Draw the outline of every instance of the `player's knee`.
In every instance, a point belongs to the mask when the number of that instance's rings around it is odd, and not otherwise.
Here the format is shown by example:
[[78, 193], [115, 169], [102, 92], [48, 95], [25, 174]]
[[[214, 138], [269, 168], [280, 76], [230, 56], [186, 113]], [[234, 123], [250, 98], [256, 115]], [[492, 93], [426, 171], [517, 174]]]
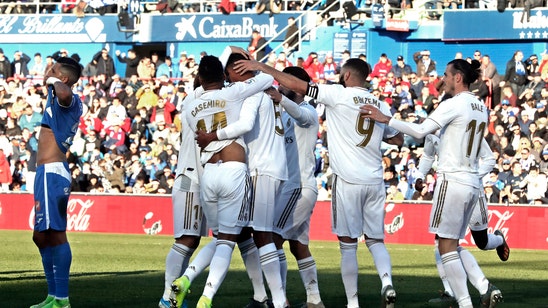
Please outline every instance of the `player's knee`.
[[376, 244], [384, 244], [384, 240], [380, 239], [375, 239], [367, 238], [365, 241], [365, 243], [368, 248]]
[[485, 250], [486, 247], [488, 243], [488, 239], [487, 230], [481, 230], [479, 231], [471, 231], [472, 235], [473, 238], [476, 245], [479, 249]]

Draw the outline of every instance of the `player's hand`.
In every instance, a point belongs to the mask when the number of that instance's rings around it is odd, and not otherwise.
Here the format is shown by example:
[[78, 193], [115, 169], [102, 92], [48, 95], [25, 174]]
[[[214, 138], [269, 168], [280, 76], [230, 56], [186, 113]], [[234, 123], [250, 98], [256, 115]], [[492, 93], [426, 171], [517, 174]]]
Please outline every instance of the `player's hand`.
[[270, 89], [265, 90], [265, 93], [272, 99], [274, 103], [280, 103], [280, 102], [282, 99], [282, 95], [276, 88], [272, 87], [268, 88]]
[[234, 46], [230, 46], [231, 52], [234, 53], [243, 55], [245, 58], [250, 59], [250, 56], [248, 52], [242, 48], [240, 47]]
[[374, 120], [381, 123], [387, 123], [390, 121], [391, 117], [389, 117], [383, 114], [379, 109], [372, 105], [364, 104], [366, 105], [364, 105], [360, 107], [360, 111], [361, 117]]
[[436, 138], [431, 134], [430, 134], [425, 137], [424, 148], [423, 153], [428, 156], [433, 158], [437, 151], [437, 146], [438, 146]]
[[196, 133], [195, 139], [200, 148], [204, 149], [210, 143], [216, 139], [216, 132], [214, 132], [208, 133], [202, 130], [198, 130], [194, 133]]
[[260, 70], [261, 64], [261, 63], [255, 60], [240, 60], [235, 62], [234, 69], [235, 72], [241, 75], [245, 73], [245, 72], [252, 71]]

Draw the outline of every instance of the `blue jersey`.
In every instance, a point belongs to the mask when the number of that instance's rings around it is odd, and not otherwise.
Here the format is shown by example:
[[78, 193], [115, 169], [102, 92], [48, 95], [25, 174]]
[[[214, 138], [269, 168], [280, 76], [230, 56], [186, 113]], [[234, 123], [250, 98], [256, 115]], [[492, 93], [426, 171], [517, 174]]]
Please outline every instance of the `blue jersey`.
[[70, 106], [66, 107], [59, 104], [53, 93], [53, 86], [47, 86], [48, 93], [46, 106], [41, 124], [50, 128], [53, 132], [57, 144], [63, 153], [66, 153], [71, 144], [74, 137], [77, 131], [81, 115], [82, 115], [83, 111], [82, 103], [78, 95], [74, 94]]

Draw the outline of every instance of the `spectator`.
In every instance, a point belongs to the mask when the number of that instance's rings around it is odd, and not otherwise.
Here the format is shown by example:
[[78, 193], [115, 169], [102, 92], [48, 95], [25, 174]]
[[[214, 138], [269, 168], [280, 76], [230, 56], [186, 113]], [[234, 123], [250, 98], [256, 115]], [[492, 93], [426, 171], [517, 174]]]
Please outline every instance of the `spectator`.
[[392, 68], [392, 64], [391, 60], [389, 60], [387, 56], [384, 52], [380, 57], [378, 62], [374, 65], [373, 70], [370, 74], [370, 77], [373, 78], [378, 77], [376, 78], [384, 79], [388, 73], [389, 72], [390, 72]]
[[417, 66], [416, 73], [417, 77], [423, 80], [427, 80], [429, 75], [431, 71], [436, 71], [436, 62], [430, 58], [430, 51], [426, 50], [421, 51], [413, 53], [413, 58]]
[[323, 67], [318, 58], [318, 54], [315, 52], [310, 52], [307, 58], [303, 63], [303, 67], [309, 75], [313, 82], [318, 83], [320, 83], [323, 78]]
[[137, 68], [137, 73], [140, 79], [145, 80], [147, 81], [152, 79], [155, 75], [156, 67], [155, 69], [154, 63], [152, 63], [150, 58], [146, 57], [145, 57], [140, 60], [138, 65]]
[[526, 190], [527, 199], [529, 203], [533, 203], [534, 200], [544, 198], [547, 190], [547, 181], [546, 174], [539, 173], [539, 168], [536, 166], [531, 166], [528, 173], [525, 177], [521, 185]]
[[541, 77], [539, 72], [535, 72], [530, 75], [531, 79], [524, 87], [523, 91], [519, 98], [522, 100], [527, 100], [531, 99], [534, 101], [540, 101], [542, 98], [542, 93], [541, 95], [542, 90], [546, 88], [546, 83]]
[[394, 185], [396, 188], [399, 182], [396, 176], [396, 172], [394, 167], [392, 166], [386, 166], [384, 169], [384, 173], [383, 175], [385, 187], [388, 190], [390, 186]]
[[6, 79], [11, 76], [12, 76], [11, 71], [11, 64], [8, 58], [6, 57], [2, 48], [0, 48], [0, 79], [2, 78]]
[[[417, 99], [423, 101], [423, 105], [428, 106], [424, 100], [424, 98], [420, 99], [419, 97], [424, 94], [422, 94], [422, 89], [423, 89], [425, 85], [424, 81], [420, 78], [419, 78], [415, 72], [411, 72], [409, 75], [410, 87], [410, 91], [412, 95], [413, 99]], [[425, 109], [429, 112], [430, 112], [426, 106]], [[427, 95], [430, 95], [429, 91]]]
[[116, 50], [115, 54], [118, 60], [119, 61], [126, 64], [125, 77], [128, 78], [132, 77], [133, 75], [137, 76], [139, 74], [138, 73], [137, 69], [140, 62], [140, 60], [133, 49], [129, 49], [127, 52], [127, 56], [119, 51], [120, 50]]
[[484, 188], [484, 192], [488, 203], [499, 203], [500, 199], [500, 191], [494, 185], [494, 183], [489, 181], [485, 183]]
[[154, 67], [157, 69], [160, 65], [164, 63], [165, 62], [161, 61], [157, 52], [152, 52], [151, 55], [150, 59], [152, 64], [154, 64]]
[[180, 53], [180, 56], [178, 62], [178, 69], [181, 73], [181, 77], [184, 69], [185, 68], [188, 61], [188, 58], [187, 53], [188, 52], [184, 51]]
[[531, 151], [529, 147], [525, 147], [521, 149], [521, 150], [517, 160], [520, 164], [522, 168], [525, 172], [529, 172], [530, 168], [534, 166], [536, 167], [537, 163], [534, 158], [534, 156], [529, 152]]
[[411, 66], [405, 63], [403, 56], [399, 55], [397, 59], [396, 65], [392, 66], [390, 71], [393, 73], [396, 78], [400, 78], [404, 75], [408, 75], [412, 73], [413, 70], [412, 70]]
[[148, 123], [145, 118], [144, 120], [140, 113], [136, 113], [134, 117], [130, 127], [129, 136], [130, 142], [133, 143], [137, 142], [141, 139], [141, 135], [147, 138], [148, 130], [147, 125]]
[[40, 113], [34, 111], [31, 105], [27, 104], [24, 108], [24, 110], [18, 121], [18, 124], [21, 129], [22, 130], [26, 128], [30, 131], [34, 131], [35, 127], [41, 124], [42, 116]]
[[165, 124], [172, 124], [173, 122], [172, 113], [177, 109], [172, 103], [165, 99], [159, 98], [156, 105], [152, 107], [151, 115], [150, 120], [152, 127], [149, 125], [152, 131], [156, 130], [153, 124], [162, 122]]
[[389, 186], [387, 190], [386, 202], [395, 202], [404, 201], [404, 196], [402, 192], [398, 190], [397, 186], [393, 184]]
[[299, 29], [294, 18], [295, 17], [289, 17], [288, 20], [288, 26], [284, 39], [283, 46], [285, 54], [290, 55], [294, 52], [299, 50]]
[[120, 160], [115, 160], [112, 164], [112, 171], [105, 174], [106, 178], [110, 183], [111, 187], [113, 187], [117, 186], [120, 191], [124, 191], [125, 189], [125, 169]]
[[115, 124], [120, 124], [123, 128], [123, 126], [126, 121], [127, 117], [127, 113], [125, 108], [118, 97], [113, 98], [109, 107], [104, 121], [103, 122], [103, 127], [106, 129]]
[[11, 64], [11, 69], [12, 77], [26, 78], [29, 74], [28, 64], [31, 60], [29, 56], [20, 51], [16, 51], [14, 54], [14, 59]]
[[516, 96], [519, 97], [523, 91], [528, 79], [525, 63], [523, 61], [523, 55], [522, 51], [518, 50], [514, 54], [512, 58], [507, 62], [506, 67], [504, 78], [501, 83], [501, 87], [505, 85], [509, 85]]
[[333, 61], [333, 57], [331, 53], [328, 53], [325, 58], [324, 62], [323, 63], [323, 73], [324, 79], [326, 83], [337, 83], [338, 81], [337, 67], [335, 62]]
[[495, 107], [496, 105], [500, 104], [500, 80], [501, 82], [500, 76], [498, 73], [496, 65], [491, 61], [490, 55], [484, 55], [481, 59], [481, 65], [482, 77], [488, 87], [490, 91], [490, 104], [487, 105], [490, 109]]
[[182, 69], [181, 74], [182, 80], [187, 83], [187, 84], [192, 85], [197, 74], [198, 66], [196, 63], [195, 56], [193, 55], [189, 55], [185, 64]]
[[487, 105], [487, 101], [489, 94], [489, 89], [487, 85], [481, 76], [469, 85], [469, 91], [473, 93], [481, 102]]
[[17, 125], [17, 121], [15, 118], [9, 117], [7, 119], [5, 130], [6, 135], [11, 139], [18, 138], [22, 135], [22, 131], [20, 127]]
[[105, 121], [106, 117], [108, 113], [109, 106], [108, 99], [105, 97], [100, 97], [99, 100], [99, 108], [98, 112], [97, 117], [101, 122]]
[[166, 56], [165, 58], [165, 62], [161, 63], [157, 68], [156, 75], [157, 78], [163, 75], [168, 76], [170, 80], [173, 78], [178, 78], [180, 74], [177, 68], [172, 62], [172, 60], [170, 56]]
[[263, 61], [266, 55], [266, 54], [270, 52], [269, 48], [267, 48], [266, 40], [262, 36], [258, 30], [253, 30], [252, 32], [252, 36], [248, 45], [247, 49], [249, 53], [252, 57], [258, 61]]
[[521, 192], [522, 184], [522, 183], [526, 175], [521, 166], [520, 162], [516, 161], [514, 161], [511, 166], [511, 172], [505, 182], [505, 186], [510, 186], [510, 192], [514, 192], [516, 190], [520, 190]]
[[535, 122], [532, 121], [534, 120], [531, 120], [528, 113], [524, 110], [520, 112], [520, 116], [518, 120], [517, 118], [517, 121], [520, 127], [521, 132], [525, 134], [525, 136], [529, 138], [530, 141], [533, 139], [528, 137], [531, 133], [529, 129], [530, 124]]
[[150, 111], [153, 107], [157, 105], [159, 97], [157, 95], [154, 91], [152, 86], [148, 83], [145, 83], [136, 93], [136, 97], [138, 100], [137, 108], [138, 110], [144, 107], [148, 111]]
[[10, 169], [10, 164], [8, 161], [3, 149], [0, 149], [0, 192], [7, 192], [9, 191], [9, 187], [12, 181], [12, 173]]
[[542, 150], [541, 154], [539, 167], [539, 171], [544, 174], [547, 175], [548, 175], [548, 147], [546, 147]]
[[104, 47], [101, 51], [96, 53], [93, 57], [93, 61], [95, 64], [97, 68], [97, 75], [103, 74], [108, 78], [112, 77], [116, 72], [115, 71], [115, 67], [113, 58], [109, 55], [109, 51], [105, 48]]
[[[287, 58], [287, 54], [283, 51], [278, 54], [277, 62], [279, 63], [281, 70], [282, 70], [287, 67], [293, 66], [292, 62]], [[336, 63], [335, 66], [336, 68]], [[336, 71], [335, 74], [337, 73]]]
[[518, 104], [518, 97], [515, 93], [513, 89], [510, 85], [505, 85], [502, 89], [502, 100], [501, 104], [504, 105], [508, 105], [512, 108], [508, 111], [514, 110], [518, 110], [513, 108], [517, 108]]

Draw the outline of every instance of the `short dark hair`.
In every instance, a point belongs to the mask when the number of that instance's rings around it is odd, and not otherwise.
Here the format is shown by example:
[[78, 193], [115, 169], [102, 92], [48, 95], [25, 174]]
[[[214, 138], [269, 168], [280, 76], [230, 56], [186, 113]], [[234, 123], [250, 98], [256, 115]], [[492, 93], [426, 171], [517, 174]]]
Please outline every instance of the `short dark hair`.
[[370, 72], [369, 65], [368, 67], [367, 62], [357, 58], [352, 58], [347, 60], [343, 67], [351, 70], [357, 73], [364, 80], [369, 76]]
[[213, 56], [204, 56], [201, 60], [198, 69], [198, 75], [201, 81], [210, 82], [220, 82], [224, 81], [223, 67], [222, 64], [217, 57]]
[[307, 82], [307, 84], [311, 80], [309, 75], [303, 68], [296, 66], [290, 66], [283, 69], [283, 72], [294, 76], [302, 80]]
[[81, 65], [72, 58], [68, 57], [61, 57], [57, 59], [57, 63], [61, 65], [62, 69], [63, 70], [67, 73], [71, 83], [70, 85], [72, 85], [78, 81], [81, 76], [82, 69]]

